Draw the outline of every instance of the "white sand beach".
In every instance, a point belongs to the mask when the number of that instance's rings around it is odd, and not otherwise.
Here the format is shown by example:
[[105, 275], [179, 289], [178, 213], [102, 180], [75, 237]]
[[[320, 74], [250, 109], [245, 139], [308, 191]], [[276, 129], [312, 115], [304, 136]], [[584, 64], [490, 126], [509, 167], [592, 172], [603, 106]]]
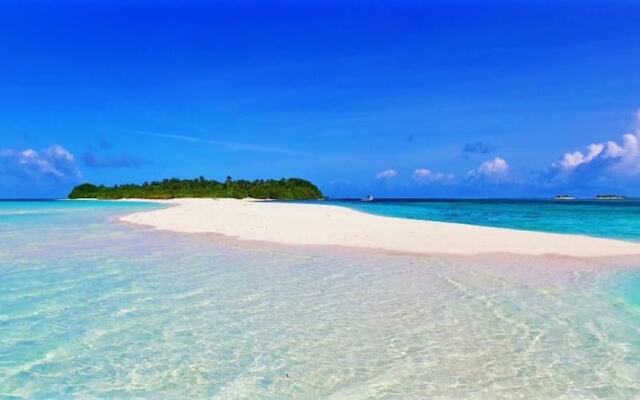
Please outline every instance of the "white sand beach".
[[341, 246], [420, 254], [447, 254], [470, 255], [492, 253], [506, 253], [526, 255], [552, 255], [576, 257], [598, 257], [624, 255], [640, 255], [640, 243], [589, 237], [585, 236], [536, 232], [458, 224], [376, 216], [333, 205], [288, 203], [229, 199], [176, 199], [159, 202], [173, 205], [164, 209], [136, 213], [120, 217], [120, 221], [152, 227], [156, 229], [187, 233], [216, 233], [247, 241], [260, 241], [291, 245], [318, 245]]

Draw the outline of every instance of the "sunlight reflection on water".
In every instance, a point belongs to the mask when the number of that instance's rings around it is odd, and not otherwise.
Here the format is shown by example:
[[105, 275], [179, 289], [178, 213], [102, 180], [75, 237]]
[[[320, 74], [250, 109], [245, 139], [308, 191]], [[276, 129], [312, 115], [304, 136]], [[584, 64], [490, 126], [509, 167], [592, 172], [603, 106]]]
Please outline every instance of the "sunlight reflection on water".
[[640, 319], [621, 284], [637, 272], [584, 269], [577, 273], [562, 271], [572, 279], [546, 279], [536, 283], [522, 274], [510, 275], [439, 257], [386, 256], [352, 252], [304, 252], [232, 246], [204, 237], [156, 232], [108, 222], [110, 216], [133, 207], [126, 204], [105, 209], [99, 205], [87, 206], [72, 219], [60, 213], [47, 218], [23, 216], [21, 222], [0, 219], [0, 394], [29, 398], [94, 397], [347, 398], [395, 397], [400, 398], [632, 398], [640, 395]]

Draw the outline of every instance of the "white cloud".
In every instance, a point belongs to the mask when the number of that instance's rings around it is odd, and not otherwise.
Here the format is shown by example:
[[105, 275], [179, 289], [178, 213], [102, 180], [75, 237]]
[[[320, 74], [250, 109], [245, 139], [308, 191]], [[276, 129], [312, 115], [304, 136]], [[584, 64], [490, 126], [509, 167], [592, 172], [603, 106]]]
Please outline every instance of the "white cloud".
[[448, 173], [434, 172], [426, 168], [418, 168], [413, 171], [412, 175], [412, 179], [417, 182], [423, 183], [440, 182], [448, 182], [453, 181], [454, 177], [453, 173]]
[[583, 170], [590, 166], [595, 170], [591, 172], [606, 173], [612, 173], [618, 175], [640, 175], [640, 109], [634, 114], [635, 120], [634, 132], [623, 135], [621, 142], [610, 141], [599, 143], [593, 143], [587, 146], [586, 151], [580, 151], [568, 152], [557, 162], [551, 165], [560, 176], [568, 176], [578, 169]]
[[412, 178], [415, 180], [420, 180], [427, 179], [432, 176], [432, 174], [431, 170], [424, 168], [419, 168], [421, 169], [416, 169], [413, 171]]
[[164, 133], [144, 131], [132, 131], [131, 133], [135, 135], [169, 139], [191, 143], [211, 145], [219, 147], [227, 150], [269, 153], [299, 156], [309, 156], [310, 154], [302, 151], [274, 146], [240, 142], [236, 142], [203, 138], [193, 136], [178, 134]]
[[22, 150], [10, 149], [0, 149], [0, 161], [4, 170], [11, 175], [15, 175], [21, 178], [45, 178], [59, 180], [75, 178], [79, 177], [80, 173], [76, 165], [74, 155], [62, 146], [58, 145], [54, 145], [39, 151], [30, 148]]
[[509, 167], [508, 163], [504, 159], [497, 157], [492, 160], [486, 161], [482, 163], [478, 169], [479, 172], [485, 175], [497, 175], [506, 173], [508, 171]]
[[[562, 170], [566, 172], [574, 169], [583, 164], [589, 163], [595, 159], [602, 154], [605, 148], [605, 144], [599, 143], [595, 143], [588, 146], [588, 152], [585, 154], [579, 151], [576, 151], [572, 153], [565, 153], [564, 157], [559, 161], [559, 165]], [[617, 148], [617, 144], [611, 142], [615, 146], [612, 150], [613, 152], [617, 152], [621, 149]], [[611, 150], [606, 150], [609, 152]]]
[[485, 180], [495, 182], [503, 181], [508, 175], [510, 167], [507, 161], [499, 157], [495, 157], [494, 159], [483, 162], [477, 169], [469, 171], [467, 174], [467, 179], [472, 180]]
[[387, 169], [376, 174], [376, 179], [383, 179], [388, 180], [393, 178], [397, 176], [398, 175], [398, 171], [394, 169]]

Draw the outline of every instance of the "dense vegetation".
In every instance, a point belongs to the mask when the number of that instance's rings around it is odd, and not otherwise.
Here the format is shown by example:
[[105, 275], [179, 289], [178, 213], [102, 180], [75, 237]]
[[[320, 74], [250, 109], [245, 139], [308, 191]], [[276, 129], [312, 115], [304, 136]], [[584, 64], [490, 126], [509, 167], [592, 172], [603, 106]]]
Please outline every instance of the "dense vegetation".
[[302, 179], [294, 178], [275, 180], [234, 180], [229, 176], [225, 183], [200, 177], [195, 179], [168, 179], [140, 184], [129, 184], [112, 186], [96, 185], [86, 183], [75, 187], [69, 195], [70, 199], [79, 198], [116, 199], [130, 198], [163, 199], [195, 197], [200, 198], [241, 198], [250, 197], [260, 199], [298, 200], [311, 199], [318, 199], [323, 197], [321, 191], [312, 183]]

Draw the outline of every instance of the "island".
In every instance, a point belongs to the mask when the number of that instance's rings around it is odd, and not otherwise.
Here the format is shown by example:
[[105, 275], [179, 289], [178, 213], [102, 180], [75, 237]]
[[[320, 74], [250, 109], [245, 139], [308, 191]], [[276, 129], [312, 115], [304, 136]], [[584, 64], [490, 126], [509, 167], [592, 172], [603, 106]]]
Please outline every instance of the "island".
[[86, 183], [76, 186], [67, 197], [71, 199], [91, 198], [96, 199], [125, 199], [129, 198], [152, 199], [199, 198], [233, 198], [238, 199], [245, 198], [287, 200], [303, 200], [322, 199], [323, 195], [319, 188], [311, 182], [299, 178], [256, 180], [234, 180], [229, 175], [225, 182], [210, 180], [201, 177], [194, 179], [179, 179], [175, 178], [159, 181], [145, 182], [141, 184], [128, 184], [109, 186]]
[[613, 194], [600, 194], [595, 197], [597, 201], [598, 200], [625, 200], [628, 198], [625, 196]]

